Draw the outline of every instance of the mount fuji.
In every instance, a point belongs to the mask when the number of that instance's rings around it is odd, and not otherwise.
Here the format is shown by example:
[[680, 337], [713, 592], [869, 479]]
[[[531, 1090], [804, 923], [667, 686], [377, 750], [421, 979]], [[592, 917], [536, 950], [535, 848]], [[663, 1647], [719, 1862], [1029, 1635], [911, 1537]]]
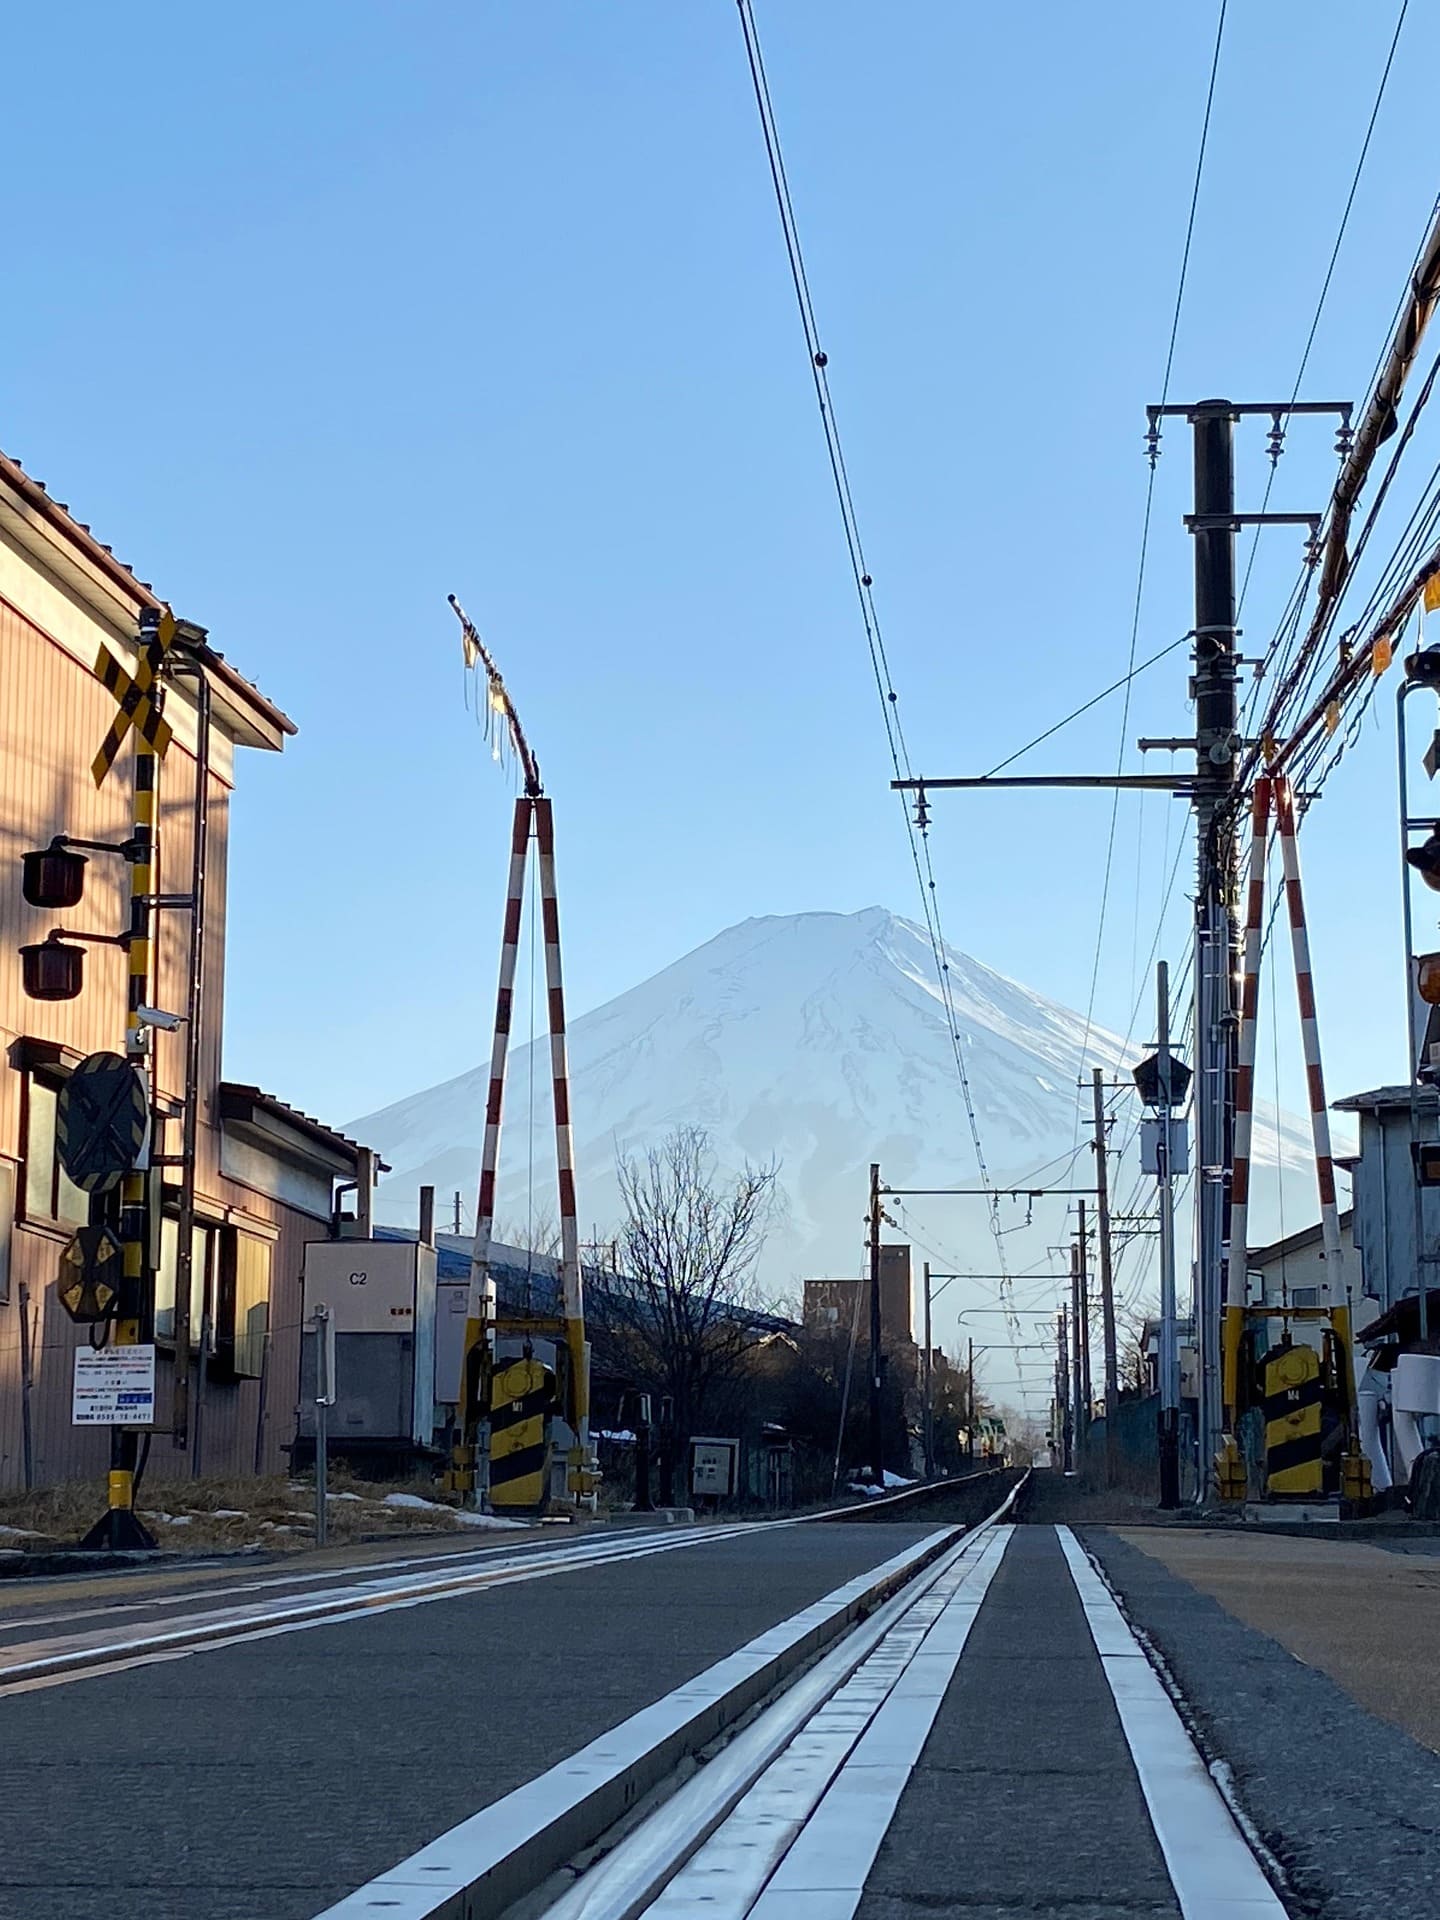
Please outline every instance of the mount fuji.
[[[781, 1193], [760, 1276], [771, 1293], [794, 1293], [799, 1278], [858, 1270], [871, 1161], [895, 1189], [979, 1185], [969, 1121], [927, 931], [877, 906], [854, 914], [815, 912], [747, 919], [572, 1024], [568, 1038], [581, 1230], [607, 1236], [617, 1222], [616, 1154], [642, 1151], [681, 1123], [704, 1126], [722, 1168], [775, 1158]], [[1089, 1132], [1089, 1091], [1076, 1082], [1098, 1064], [1108, 1080], [1125, 1079], [1142, 1049], [951, 948], [945, 953], [966, 1075], [990, 1178], [998, 1188], [1093, 1183], [1090, 1152], [1074, 1150]], [[349, 1124], [346, 1131], [376, 1147], [394, 1170], [378, 1196], [382, 1218], [413, 1221], [418, 1186], [435, 1185], [442, 1220], [456, 1191], [470, 1220], [489, 1077], [489, 1062]], [[513, 1048], [507, 1084], [497, 1212], [502, 1223], [526, 1218], [533, 1076], [536, 1213], [554, 1213], [547, 1043]], [[1256, 1118], [1256, 1165], [1280, 1170], [1290, 1219], [1307, 1219], [1315, 1208], [1308, 1135], [1302, 1122], [1263, 1110]], [[932, 1200], [914, 1206], [944, 1239], [938, 1250], [977, 1268], [994, 1268], [996, 1252], [984, 1199]], [[1039, 1262], [1062, 1231], [1064, 1202], [1001, 1201], [1000, 1225], [1019, 1230], [1006, 1248], [1015, 1271]], [[1122, 1211], [1138, 1174], [1133, 1145], [1111, 1167], [1117, 1208]], [[1114, 1099], [1116, 1148], [1130, 1140], [1138, 1104], [1124, 1093]], [[1256, 1239], [1273, 1230], [1257, 1193]], [[1150, 1182], [1143, 1181], [1136, 1204], [1151, 1205]]]

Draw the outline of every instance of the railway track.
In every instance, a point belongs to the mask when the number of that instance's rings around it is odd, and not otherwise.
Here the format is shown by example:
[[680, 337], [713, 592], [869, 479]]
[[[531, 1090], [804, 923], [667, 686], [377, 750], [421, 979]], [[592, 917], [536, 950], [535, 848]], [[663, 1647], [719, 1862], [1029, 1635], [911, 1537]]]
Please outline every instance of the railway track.
[[297, 1632], [521, 1583], [658, 1555], [694, 1551], [717, 1542], [751, 1535], [758, 1530], [857, 1519], [928, 1519], [927, 1502], [975, 1500], [990, 1476], [979, 1475], [967, 1496], [964, 1481], [904, 1491], [862, 1507], [847, 1506], [773, 1520], [590, 1533], [577, 1540], [530, 1541], [512, 1548], [488, 1544], [473, 1551], [410, 1555], [353, 1569], [293, 1570], [217, 1577], [211, 1586], [125, 1599], [123, 1591], [41, 1613], [0, 1618], [0, 1697]]
[[[1282, 1920], [1284, 1911], [1104, 1581], [1069, 1530], [1015, 1525], [1023, 1480], [973, 1530], [948, 1530], [895, 1591], [778, 1687], [748, 1719], [733, 1685], [784, 1636], [780, 1628], [491, 1806], [324, 1912], [322, 1920], [683, 1920], [852, 1920], [952, 1689], [978, 1621], [997, 1606], [997, 1581], [1017, 1535], [1040, 1536], [1062, 1571], [1059, 1586], [1104, 1682], [1105, 1714], [1094, 1708], [1095, 1737], [1118, 1722], [1148, 1823], [1135, 1848], [1159, 1853], [1170, 1904], [1145, 1905], [1145, 1913], [1173, 1911], [1185, 1920]], [[676, 1713], [704, 1701], [731, 1729], [677, 1767]], [[1115, 1911], [1139, 1907], [1125, 1858], [1116, 1858]], [[1038, 1618], [1019, 1627], [1040, 1664], [1050, 1651]], [[1048, 1771], [1038, 1753], [1034, 1789]], [[1012, 1805], [1008, 1824], [1025, 1850]]]

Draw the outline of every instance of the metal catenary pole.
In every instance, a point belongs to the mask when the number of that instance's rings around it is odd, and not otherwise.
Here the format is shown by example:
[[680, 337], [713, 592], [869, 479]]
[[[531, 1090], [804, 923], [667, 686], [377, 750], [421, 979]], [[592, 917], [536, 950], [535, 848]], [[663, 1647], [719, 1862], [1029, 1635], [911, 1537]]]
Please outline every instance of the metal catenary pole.
[[1105, 1462], [1107, 1483], [1113, 1486], [1118, 1478], [1119, 1464], [1119, 1378], [1113, 1274], [1108, 1176], [1108, 1154], [1103, 1097], [1103, 1070], [1097, 1066], [1092, 1070], [1092, 1096], [1095, 1142], [1098, 1236], [1104, 1352], [1104, 1377], [1106, 1428]]
[[880, 1167], [872, 1163], [870, 1171], [869, 1246], [869, 1446], [872, 1483], [878, 1487], [884, 1484], [882, 1398], [882, 1320], [880, 1282], [881, 1262], [881, 1226]]
[[[1411, 868], [1406, 859], [1413, 825], [1409, 810], [1409, 780], [1407, 758], [1406, 703], [1416, 684], [1407, 674], [1397, 690], [1398, 787], [1401, 861], [1402, 913], [1406, 973], [1405, 1002], [1407, 1026], [1410, 1142], [1413, 1166], [1417, 1150], [1426, 1135], [1421, 1112], [1422, 1089], [1421, 1060], [1422, 1040], [1419, 1026]], [[1430, 1258], [1426, 1245], [1424, 1193], [1417, 1170], [1411, 1175], [1415, 1278], [1418, 1300], [1420, 1342], [1429, 1342], [1429, 1281], [1426, 1271]]]
[[[191, 1381], [191, 1329], [196, 1203], [196, 1161], [203, 1048], [203, 1032], [212, 696], [208, 673], [197, 664], [195, 676], [196, 736], [192, 814], [192, 854], [190, 930], [188, 948], [182, 1155], [174, 1312], [174, 1370], [172, 1394], [172, 1445], [179, 1451], [191, 1444], [192, 1396], [198, 1435], [199, 1397], [203, 1395], [209, 1313], [208, 1274], [202, 1274], [201, 1341], [193, 1395]], [[201, 1470], [198, 1443], [192, 1454], [192, 1473]]]

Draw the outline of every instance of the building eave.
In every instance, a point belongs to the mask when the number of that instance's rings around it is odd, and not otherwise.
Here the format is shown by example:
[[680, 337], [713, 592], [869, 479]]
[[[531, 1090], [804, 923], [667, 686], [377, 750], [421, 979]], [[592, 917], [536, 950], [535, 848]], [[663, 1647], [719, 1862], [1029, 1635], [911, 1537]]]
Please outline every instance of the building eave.
[[[165, 606], [150, 583], [142, 581], [16, 461], [0, 451], [0, 530], [123, 640], [132, 638], [139, 612]], [[243, 744], [274, 751], [298, 731], [294, 722], [210, 645], [201, 628], [191, 649], [209, 677], [228, 730]]]
[[327, 1171], [338, 1178], [353, 1178], [358, 1171], [362, 1145], [255, 1086], [222, 1081], [219, 1088], [218, 1108], [221, 1125], [267, 1149]]

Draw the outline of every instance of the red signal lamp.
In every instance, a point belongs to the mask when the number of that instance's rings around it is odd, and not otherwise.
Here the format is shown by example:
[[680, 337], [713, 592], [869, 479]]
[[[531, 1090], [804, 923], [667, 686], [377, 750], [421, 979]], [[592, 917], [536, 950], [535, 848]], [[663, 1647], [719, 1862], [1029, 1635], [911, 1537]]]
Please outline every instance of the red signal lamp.
[[49, 848], [28, 852], [22, 856], [22, 890], [25, 901], [33, 906], [55, 910], [69, 909], [81, 901], [84, 889], [86, 857], [58, 844], [53, 844]]
[[66, 1001], [78, 997], [83, 990], [84, 968], [84, 950], [52, 936], [44, 942], [21, 946], [22, 982], [26, 996], [43, 1001]]

